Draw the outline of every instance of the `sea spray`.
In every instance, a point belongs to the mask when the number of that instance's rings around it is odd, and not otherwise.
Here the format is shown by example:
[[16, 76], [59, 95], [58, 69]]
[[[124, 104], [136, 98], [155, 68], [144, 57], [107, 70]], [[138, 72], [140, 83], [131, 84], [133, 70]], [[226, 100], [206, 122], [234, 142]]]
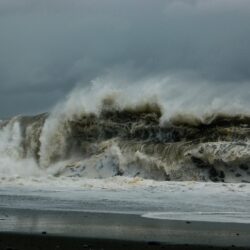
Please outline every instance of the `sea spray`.
[[[1, 175], [18, 175], [29, 176], [38, 175], [47, 176], [52, 175], [56, 177], [67, 176], [71, 178], [105, 178], [115, 176], [139, 177], [149, 179], [171, 181], [183, 181], [187, 180], [224, 182], [250, 182], [249, 162], [250, 148], [249, 144], [250, 130], [250, 117], [246, 110], [235, 101], [236, 105], [226, 106], [221, 105], [226, 100], [213, 99], [211, 106], [200, 100], [193, 100], [195, 108], [191, 109], [190, 98], [206, 88], [204, 84], [195, 90], [195, 85], [185, 93], [186, 97], [180, 101], [180, 89], [175, 89], [178, 84], [173, 85], [169, 84], [167, 89], [163, 87], [166, 79], [160, 80], [153, 87], [151, 81], [147, 80], [144, 84], [138, 83], [135, 87], [129, 85], [116, 88], [110, 83], [100, 87], [101, 79], [94, 82], [91, 88], [74, 90], [63, 103], [59, 103], [49, 114], [43, 114], [35, 116], [19, 116], [5, 121], [1, 121], [0, 132]], [[200, 106], [195, 102], [201, 102]]]
[[[21, 123], [22, 117], [18, 116], [13, 118], [6, 122], [1, 124], [2, 126], [0, 130], [0, 172], [2, 178], [17, 177], [36, 176], [40, 176], [42, 173], [39, 168], [37, 164], [35, 155], [29, 156], [31, 155], [26, 154], [26, 149], [31, 150], [33, 145], [25, 145], [25, 141], [28, 137], [24, 136], [23, 129], [27, 128]], [[32, 120], [36, 119], [32, 116]]]

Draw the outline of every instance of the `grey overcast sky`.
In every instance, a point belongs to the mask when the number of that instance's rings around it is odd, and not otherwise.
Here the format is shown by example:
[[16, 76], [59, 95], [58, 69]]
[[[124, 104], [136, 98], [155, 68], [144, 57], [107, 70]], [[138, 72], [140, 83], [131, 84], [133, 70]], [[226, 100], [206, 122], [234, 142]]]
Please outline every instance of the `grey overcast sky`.
[[74, 88], [77, 84], [88, 85], [94, 79], [114, 70], [128, 70], [131, 80], [163, 74], [189, 75], [192, 81], [207, 81], [212, 87], [219, 84], [229, 87], [233, 85], [242, 86], [250, 85], [250, 0], [244, 0], [74, 0], [0, 0], [0, 117], [5, 117], [20, 113], [29, 114], [48, 110]]

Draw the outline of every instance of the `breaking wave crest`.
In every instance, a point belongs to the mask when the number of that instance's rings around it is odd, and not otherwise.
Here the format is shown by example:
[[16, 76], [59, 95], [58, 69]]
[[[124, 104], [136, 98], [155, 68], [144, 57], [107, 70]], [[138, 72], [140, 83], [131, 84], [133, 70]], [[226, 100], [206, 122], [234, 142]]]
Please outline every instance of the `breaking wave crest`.
[[0, 123], [0, 167], [1, 175], [16, 175], [20, 176], [31, 175], [48, 175], [87, 178], [103, 178], [115, 176], [141, 177], [148, 179], [172, 181], [185, 181], [189, 180], [223, 182], [250, 182], [250, 115], [232, 115], [225, 113], [213, 113], [209, 115], [198, 116], [178, 113], [164, 120], [162, 105], [156, 101], [140, 102], [129, 105], [120, 105], [114, 95], [105, 96], [96, 110], [83, 110], [71, 113], [67, 109], [59, 112], [41, 114], [36, 116], [18, 116]]

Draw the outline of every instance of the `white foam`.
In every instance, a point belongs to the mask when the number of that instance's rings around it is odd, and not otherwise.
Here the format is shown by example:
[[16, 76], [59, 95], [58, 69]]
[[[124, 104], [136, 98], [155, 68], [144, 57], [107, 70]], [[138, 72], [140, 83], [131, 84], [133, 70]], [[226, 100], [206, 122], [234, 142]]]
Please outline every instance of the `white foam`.
[[20, 123], [19, 125], [18, 117], [14, 117], [4, 128], [0, 129], [0, 169], [1, 177], [15, 177], [36, 176], [42, 174], [38, 167], [33, 158], [24, 158], [23, 146], [21, 145], [22, 141], [22, 137]]
[[[162, 123], [178, 113], [188, 113], [201, 117], [207, 113], [220, 112], [225, 112], [229, 114], [249, 114], [249, 99], [245, 98], [246, 94], [246, 86], [243, 84], [240, 90], [234, 85], [227, 89], [220, 85], [211, 87], [209, 82], [200, 82], [188, 83], [175, 76], [157, 76], [137, 81], [131, 82], [126, 77], [114, 76], [112, 73], [107, 75], [93, 80], [91, 87], [85, 88], [78, 87], [71, 92], [67, 97], [65, 101], [56, 105], [49, 116], [46, 120], [41, 133], [40, 140], [41, 145], [39, 153], [39, 166], [33, 158], [24, 156], [22, 144], [22, 132], [17, 118], [15, 118], [0, 130], [0, 172], [2, 176], [51, 176], [62, 170], [68, 164], [72, 164], [72, 161], [66, 161], [65, 156], [68, 150], [67, 145], [67, 120], [71, 120], [82, 115], [85, 112], [92, 112], [98, 114], [103, 98], [108, 96], [114, 99], [117, 105], [121, 108], [147, 102], [158, 102], [161, 106], [163, 110]], [[141, 152], [137, 152], [129, 158], [129, 154], [125, 155], [114, 142], [109, 148], [105, 155], [100, 155], [91, 160], [85, 159], [78, 164], [88, 164], [92, 161], [94, 168], [88, 167], [89, 177], [95, 177], [95, 168], [100, 157], [109, 155], [105, 165], [112, 164], [112, 160], [117, 161], [120, 168], [126, 172], [126, 165], [130, 161], [137, 160], [145, 163], [145, 167], [150, 166], [146, 164], [151, 160]], [[228, 162], [231, 156], [247, 158], [249, 150], [244, 149], [239, 145], [221, 156]], [[112, 172], [112, 167], [106, 167], [102, 175], [106, 177], [108, 173]], [[206, 148], [208, 153], [216, 155], [218, 153], [210, 152], [214, 145]], [[58, 161], [55, 165], [52, 158], [56, 156]], [[79, 159], [73, 159], [76, 163]]]

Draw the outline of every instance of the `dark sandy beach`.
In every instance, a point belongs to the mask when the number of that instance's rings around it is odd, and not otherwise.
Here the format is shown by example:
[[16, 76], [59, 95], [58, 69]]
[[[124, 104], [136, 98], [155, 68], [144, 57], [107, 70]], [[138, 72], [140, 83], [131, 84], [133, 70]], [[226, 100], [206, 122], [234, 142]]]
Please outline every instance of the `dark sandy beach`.
[[[198, 198], [196, 191], [184, 193], [177, 190], [171, 193], [158, 188], [154, 191], [145, 189], [137, 192], [126, 190], [121, 191], [113, 190], [74, 190], [68, 191], [61, 190], [53, 191], [45, 190], [2, 188], [0, 196], [0, 249], [8, 250], [51, 249], [132, 249], [233, 249], [250, 249], [250, 228], [248, 208], [248, 193], [239, 193], [240, 204], [234, 192], [233, 197], [226, 193], [215, 194], [209, 186], [210, 193], [203, 192]], [[134, 200], [128, 202], [128, 196]], [[206, 202], [211, 206], [204, 206]], [[226, 204], [231, 205], [226, 208]]]
[[192, 249], [197, 250], [199, 249], [208, 250], [212, 249], [217, 250], [238, 249], [245, 250], [250, 248], [236, 247], [234, 245], [230, 247], [215, 247], [209, 246], [187, 245], [169, 245], [163, 244], [156, 242], [140, 242], [124, 241], [112, 240], [94, 239], [80, 238], [48, 236], [44, 234], [42, 235], [15, 234], [14, 234], [0, 234], [0, 250], [50, 250], [54, 249], [63, 250], [112, 250], [122, 249], [143, 250], [141, 249], [150, 250], [156, 250], [160, 249], [173, 250], [190, 250]]

